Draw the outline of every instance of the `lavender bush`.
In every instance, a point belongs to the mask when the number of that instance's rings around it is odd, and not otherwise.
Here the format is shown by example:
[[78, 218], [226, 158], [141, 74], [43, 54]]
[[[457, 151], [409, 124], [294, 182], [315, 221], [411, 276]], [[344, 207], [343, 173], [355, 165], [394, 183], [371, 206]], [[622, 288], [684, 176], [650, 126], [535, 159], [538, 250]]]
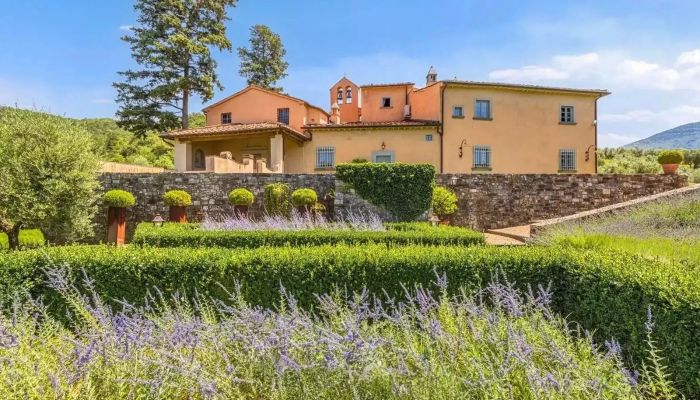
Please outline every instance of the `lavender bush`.
[[370, 231], [385, 231], [386, 229], [380, 217], [372, 213], [349, 213], [343, 216], [337, 221], [331, 221], [321, 214], [302, 214], [293, 209], [289, 217], [283, 216], [264, 215], [261, 219], [251, 219], [244, 216], [206, 216], [202, 224], [202, 230], [241, 230], [245, 231], [264, 230], [290, 231], [320, 229], [325, 230], [347, 230]]
[[198, 298], [190, 303], [176, 295], [166, 301], [162, 295], [152, 297], [144, 308], [137, 309], [126, 303], [117, 311], [108, 308], [96, 294], [81, 295], [59, 269], [49, 272], [52, 286], [69, 301], [74, 325], [70, 330], [47, 318], [38, 302], [28, 302], [0, 318], [0, 398], [115, 399], [136, 398], [251, 399], [429, 399], [462, 398], [505, 399], [517, 398], [542, 399], [641, 398], [635, 375], [621, 367], [619, 344], [608, 342], [605, 351], [571, 331], [566, 322], [549, 311], [550, 292], [542, 288], [522, 295], [507, 285], [492, 283], [475, 296], [462, 295], [449, 299], [444, 293], [448, 283], [443, 275], [436, 279], [444, 294], [437, 299], [421, 288], [406, 293], [405, 299], [372, 299], [364, 292], [345, 302], [332, 295], [318, 296], [317, 315], [299, 310], [293, 296], [282, 289], [279, 312], [249, 306], [237, 291], [231, 294], [230, 305]]

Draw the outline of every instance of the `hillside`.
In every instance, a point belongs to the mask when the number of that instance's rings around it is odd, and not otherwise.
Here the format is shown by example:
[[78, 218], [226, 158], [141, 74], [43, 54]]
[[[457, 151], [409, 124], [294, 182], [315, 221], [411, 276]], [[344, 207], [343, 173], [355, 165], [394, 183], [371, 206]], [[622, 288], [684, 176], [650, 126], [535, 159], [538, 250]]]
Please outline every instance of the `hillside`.
[[[66, 119], [83, 126], [93, 137], [93, 151], [104, 161], [108, 161], [138, 165], [159, 167], [170, 169], [174, 167], [172, 147], [166, 143], [155, 133], [147, 135], [144, 139], [137, 138], [132, 132], [121, 129], [114, 120], [109, 118], [89, 119], [75, 119], [29, 110], [23, 110], [27, 113], [42, 114], [45, 118]], [[1, 114], [6, 107], [0, 107]]]
[[679, 126], [651, 136], [642, 140], [628, 144], [622, 147], [629, 148], [652, 149], [700, 149], [700, 121]]

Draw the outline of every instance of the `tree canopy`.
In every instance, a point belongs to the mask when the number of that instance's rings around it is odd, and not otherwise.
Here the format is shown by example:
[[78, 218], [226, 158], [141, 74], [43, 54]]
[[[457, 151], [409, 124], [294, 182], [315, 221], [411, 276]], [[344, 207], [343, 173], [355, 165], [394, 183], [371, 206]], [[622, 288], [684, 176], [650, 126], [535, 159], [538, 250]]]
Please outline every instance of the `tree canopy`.
[[197, 95], [204, 101], [210, 100], [214, 93], [214, 88], [223, 89], [216, 72], [217, 64], [211, 54], [211, 49], [231, 50], [232, 46], [226, 35], [227, 8], [236, 4], [236, 0], [136, 0], [135, 9], [138, 14], [138, 24], [122, 40], [130, 44], [132, 56], [139, 66], [138, 70], [127, 70], [119, 73], [125, 81], [113, 83], [118, 93], [117, 98], [120, 108], [117, 114], [120, 126], [141, 136], [152, 130], [159, 132], [179, 128], [189, 128], [189, 104], [191, 95]]
[[241, 60], [240, 69], [240, 75], [246, 78], [249, 85], [255, 85], [272, 90], [283, 91], [282, 87], [276, 87], [275, 84], [281, 79], [287, 76], [286, 71], [288, 67], [288, 63], [284, 60], [286, 53], [280, 35], [271, 31], [270, 28], [264, 25], [256, 25], [251, 28], [250, 44], [249, 48], [238, 48], [238, 53]]
[[97, 182], [98, 161], [92, 149], [93, 143], [90, 135], [84, 127], [74, 121], [49, 115], [11, 108], [0, 108], [0, 192], [0, 231], [7, 233], [11, 247], [16, 248], [19, 243], [19, 231], [23, 228], [40, 228], [50, 242], [65, 243], [80, 239], [92, 233], [92, 218], [96, 210], [95, 205]]

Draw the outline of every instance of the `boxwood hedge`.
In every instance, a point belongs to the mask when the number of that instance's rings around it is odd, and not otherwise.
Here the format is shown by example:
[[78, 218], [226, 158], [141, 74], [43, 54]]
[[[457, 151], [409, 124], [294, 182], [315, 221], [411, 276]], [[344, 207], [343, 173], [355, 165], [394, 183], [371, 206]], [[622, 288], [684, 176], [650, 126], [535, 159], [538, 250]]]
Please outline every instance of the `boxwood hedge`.
[[43, 269], [57, 265], [68, 265], [73, 276], [80, 277], [82, 269], [95, 280], [97, 291], [104, 296], [138, 303], [150, 288], [157, 286], [167, 295], [177, 291], [190, 295], [194, 292], [225, 299], [226, 295], [219, 283], [230, 290], [236, 281], [241, 283], [244, 296], [252, 303], [268, 306], [278, 305], [280, 284], [297, 296], [301, 305], [313, 304], [314, 293], [325, 293], [333, 289], [355, 291], [365, 287], [372, 293], [398, 296], [403, 293], [402, 283], [430, 285], [435, 279], [434, 270], [446, 273], [453, 287], [477, 288], [499, 274], [520, 285], [550, 282], [553, 293], [553, 308], [595, 333], [599, 341], [613, 337], [620, 341], [630, 364], [638, 367], [646, 355], [645, 324], [648, 305], [654, 316], [654, 339], [662, 350], [676, 386], [691, 398], [700, 396], [700, 275], [693, 267], [624, 253], [602, 253], [543, 247], [516, 248], [407, 246], [390, 248], [385, 245], [262, 248], [241, 250], [192, 248], [119, 248], [92, 246], [51, 248], [0, 254], [0, 298], [7, 304], [18, 290], [28, 291], [35, 296], [44, 296], [53, 309], [61, 304], [44, 283]]
[[350, 244], [383, 243], [389, 245], [405, 245], [409, 244], [432, 245], [479, 245], [484, 243], [484, 235], [469, 229], [447, 226], [433, 227], [424, 223], [388, 224], [388, 231], [327, 230], [323, 229], [290, 231], [276, 230], [245, 231], [227, 230], [201, 230], [199, 224], [167, 224], [162, 227], [154, 227], [150, 222], [138, 225], [132, 243], [143, 246], [166, 247], [214, 247], [237, 248], [253, 248], [267, 246], [296, 246], [319, 245], [343, 243]]

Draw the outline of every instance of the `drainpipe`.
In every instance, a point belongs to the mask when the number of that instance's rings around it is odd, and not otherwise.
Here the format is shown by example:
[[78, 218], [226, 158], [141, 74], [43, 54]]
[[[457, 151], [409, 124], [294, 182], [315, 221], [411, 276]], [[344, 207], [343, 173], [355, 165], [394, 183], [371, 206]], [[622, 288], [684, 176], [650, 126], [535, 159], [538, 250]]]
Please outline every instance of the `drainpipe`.
[[440, 136], [440, 173], [442, 174], [444, 171], [444, 140], [443, 136], [444, 130], [444, 94], [447, 84], [443, 82], [440, 89], [441, 93], [440, 94], [440, 123], [438, 127], [438, 132]]
[[597, 97], [595, 101], [594, 107], [595, 127], [595, 132], [594, 151], [594, 155], [593, 160], [595, 164], [594, 165], [594, 170], [595, 174], [598, 174], [597, 152], [598, 148], [598, 101], [601, 97]]

